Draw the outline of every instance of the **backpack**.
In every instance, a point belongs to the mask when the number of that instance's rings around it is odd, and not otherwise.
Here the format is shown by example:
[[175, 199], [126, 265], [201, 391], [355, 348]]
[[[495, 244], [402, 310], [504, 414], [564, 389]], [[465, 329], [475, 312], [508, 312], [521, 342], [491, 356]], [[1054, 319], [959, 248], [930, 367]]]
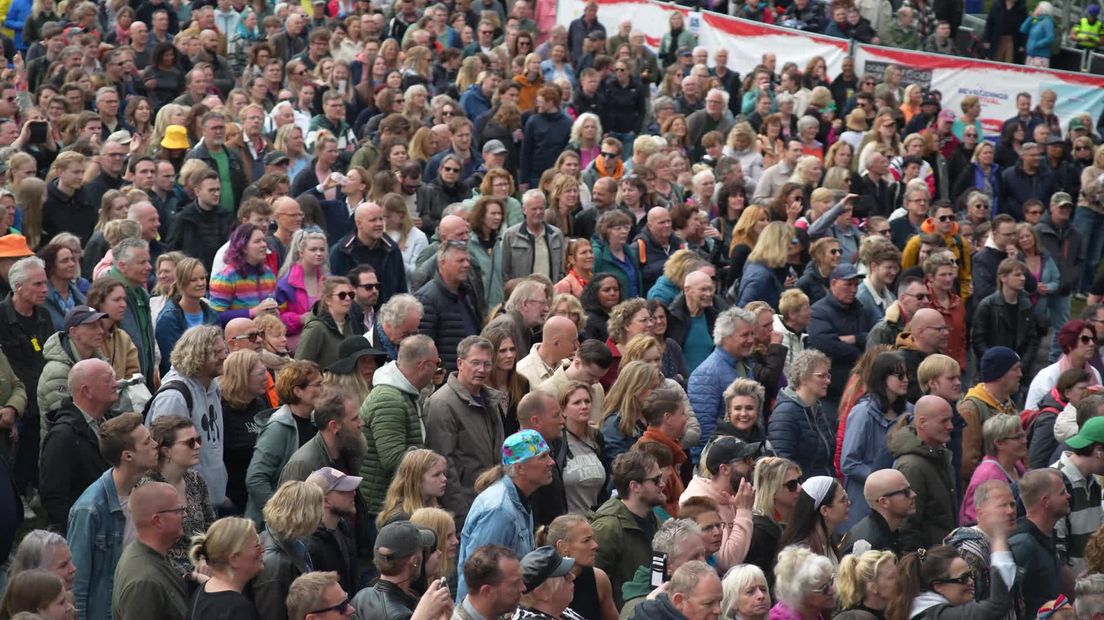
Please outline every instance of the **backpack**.
[[151, 422], [149, 417], [151, 406], [158, 396], [165, 392], [172, 391], [178, 392], [183, 396], [187, 410], [186, 415], [191, 418], [191, 410], [194, 404], [190, 389], [184, 381], [180, 380], [172, 380], [162, 384], [152, 398], [147, 401], [142, 414], [147, 425]]
[[1040, 415], [1048, 412], [1053, 413], [1057, 416], [1062, 411], [1053, 406], [1045, 406], [1037, 409], [1026, 409], [1020, 413], [1021, 426], [1023, 430], [1027, 432], [1030, 438], [1034, 424]]

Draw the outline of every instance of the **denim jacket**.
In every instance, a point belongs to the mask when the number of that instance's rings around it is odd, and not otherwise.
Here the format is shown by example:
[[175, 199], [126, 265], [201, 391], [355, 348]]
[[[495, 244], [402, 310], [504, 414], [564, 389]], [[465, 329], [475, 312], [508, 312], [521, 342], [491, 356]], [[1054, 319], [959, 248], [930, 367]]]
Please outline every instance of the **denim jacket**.
[[44, 305], [56, 330], [63, 331], [64, 327], [64, 316], [69, 308], [70, 309], [75, 305], [81, 305], [86, 303], [86, 297], [79, 289], [76, 283], [70, 283], [68, 286], [68, 294], [71, 302], [67, 307], [52, 282], [49, 282], [46, 301]]
[[[498, 544], [513, 550], [520, 559], [534, 549], [534, 523], [532, 514], [527, 505], [520, 497], [519, 491], [510, 476], [505, 476], [476, 497], [466, 518], [462, 533], [458, 559], [460, 566], [480, 546], [488, 544]], [[467, 592], [463, 573], [459, 578], [456, 600], [463, 600]]]
[[70, 510], [68, 522], [68, 539], [76, 572], [73, 584], [73, 592], [79, 620], [110, 620], [111, 616], [114, 572], [122, 551], [126, 517], [120, 504], [113, 476], [114, 468], [110, 468], [81, 494]]
[[[188, 327], [184, 313], [178, 301], [169, 299], [156, 319], [155, 330], [157, 343], [161, 353], [160, 367], [161, 377], [165, 376], [171, 368], [171, 353], [180, 337]], [[200, 300], [204, 325], [220, 325], [218, 314], [210, 308], [205, 300]]]

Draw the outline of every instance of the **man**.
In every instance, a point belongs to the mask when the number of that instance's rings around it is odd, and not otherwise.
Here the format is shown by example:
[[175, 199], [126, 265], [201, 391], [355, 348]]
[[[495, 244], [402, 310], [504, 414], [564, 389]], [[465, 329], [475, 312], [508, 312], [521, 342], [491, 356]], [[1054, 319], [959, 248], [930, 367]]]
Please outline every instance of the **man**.
[[701, 137], [711, 131], [717, 131], [726, 137], [733, 126], [727, 115], [730, 93], [717, 87], [708, 91], [705, 98], [705, 108], [689, 115], [687, 120], [692, 160], [697, 161], [706, 153], [701, 144]]
[[367, 447], [359, 469], [364, 481], [362, 487], [367, 503], [366, 510], [373, 520], [382, 509], [387, 490], [394, 473], [407, 450], [425, 446], [426, 440], [421, 407], [420, 392], [431, 385], [438, 363], [437, 347], [428, 336], [415, 334], [404, 338], [398, 348], [397, 358], [377, 370], [373, 377], [373, 388], [361, 406], [358, 414], [363, 423], [362, 432]]
[[173, 42], [175, 33], [179, 32], [178, 16], [173, 8], [168, 6], [165, 0], [147, 0], [147, 2], [141, 5], [136, 15], [137, 19], [151, 24], [151, 31], [150, 38], [155, 45], [158, 43]]
[[741, 563], [745, 560], [752, 536], [752, 506], [754, 499], [754, 489], [751, 483], [755, 460], [761, 453], [762, 444], [758, 442], [749, 443], [731, 436], [720, 436], [709, 444], [701, 474], [694, 477], [679, 498], [680, 507], [695, 498], [707, 498], [715, 504], [721, 529], [720, 546], [715, 555], [717, 566], [726, 569]]
[[690, 520], [674, 518], [668, 520], [661, 525], [652, 540], [652, 554], [661, 554], [666, 558], [663, 583], [657, 587], [652, 580], [652, 566], [649, 562], [638, 566], [632, 580], [624, 584], [623, 591], [625, 602], [621, 609], [621, 617], [633, 617], [633, 613], [646, 600], [652, 600], [668, 591], [671, 577], [679, 568], [688, 562], [695, 561], [704, 562], [706, 555], [703, 534], [697, 524]]
[[[633, 265], [641, 270], [642, 286], [641, 293], [648, 292], [662, 274], [666, 261], [675, 251], [686, 248], [686, 243], [673, 234], [670, 211], [664, 207], [654, 207], [647, 212], [645, 229], [640, 232], [635, 241], [640, 265]], [[623, 297], [639, 296], [622, 290]]]
[[332, 388], [325, 390], [315, 402], [312, 416], [313, 422], [318, 430], [314, 437], [296, 450], [284, 466], [280, 479], [281, 484], [289, 480], [306, 480], [311, 473], [326, 467], [333, 468], [340, 472], [355, 473], [367, 447], [362, 431], [363, 421], [358, 414], [358, 404], [349, 393], [342, 390]]
[[961, 479], [966, 486], [983, 454], [982, 428], [986, 420], [996, 415], [1018, 415], [1019, 411], [1011, 398], [1018, 392], [1023, 373], [1020, 358], [1014, 351], [1006, 347], [993, 347], [984, 352], [979, 365], [979, 382], [969, 389], [956, 409], [966, 424], [963, 434], [963, 461], [961, 469]]
[[525, 587], [520, 563], [516, 554], [510, 548], [499, 545], [485, 545], [475, 549], [463, 564], [461, 569], [468, 589], [467, 596], [459, 601], [453, 617], [457, 620], [485, 620], [497, 618], [513, 613], [516, 609]]
[[[127, 138], [125, 143], [129, 144], [130, 138], [129, 134], [130, 128], [121, 124], [119, 112], [120, 98], [118, 91], [112, 85], [99, 88], [96, 92], [95, 103], [101, 122], [101, 137], [105, 142], [114, 134], [120, 130], [126, 132]], [[117, 59], [112, 59], [112, 62], [117, 63]]]
[[[858, 192], [861, 197], [853, 204], [860, 215], [867, 216], [877, 215], [888, 218], [893, 209], [893, 185], [886, 180], [889, 170], [889, 159], [883, 154], [874, 151], [867, 157], [866, 170], [860, 177]], [[905, 194], [912, 202], [915, 209], [926, 213], [929, 199], [926, 185], [918, 183], [906, 188]], [[907, 215], [905, 221], [895, 220], [891, 225], [891, 231], [895, 225], [897, 231], [894, 235], [894, 241], [905, 235], [913, 233], [912, 222]]]
[[64, 401], [43, 441], [42, 450], [42, 470], [40, 497], [47, 516], [47, 526], [65, 536], [70, 508], [83, 491], [99, 478], [110, 466], [99, 450], [99, 430], [112, 406], [118, 400], [114, 371], [108, 363], [98, 359], [86, 359], [74, 365], [68, 376], [70, 399]]
[[[934, 227], [935, 216], [929, 217], [930, 194], [925, 183], [917, 183], [909, 182], [904, 191], [904, 199], [905, 217], [895, 219], [890, 222], [892, 239], [894, 245], [903, 251], [907, 250], [910, 239], [917, 238], [921, 232], [931, 232], [923, 230], [924, 225], [929, 222], [934, 222], [928, 227]], [[863, 190], [870, 190], [882, 189], [884, 181], [881, 177], [874, 177], [872, 173], [863, 177]], [[883, 208], [888, 205], [880, 204], [873, 214], [884, 215]], [[950, 224], [955, 225], [952, 208]]]
[[[247, 178], [250, 183], [255, 183], [268, 171], [266, 166], [271, 165], [280, 160], [277, 156], [270, 164], [268, 156], [271, 152], [270, 147], [263, 134], [263, 129], [265, 113], [264, 108], [258, 104], [251, 104], [246, 106], [239, 112], [241, 120], [242, 138], [245, 148], [243, 152], [247, 154], [249, 158], [245, 163], [249, 170]], [[287, 161], [285, 155], [283, 161]], [[286, 174], [286, 170], [282, 171]]]
[[551, 377], [536, 387], [551, 394], [558, 400], [572, 381], [578, 381], [591, 386], [591, 420], [597, 423], [601, 421], [605, 392], [600, 381], [612, 364], [612, 355], [606, 344], [594, 339], [590, 339], [581, 343], [570, 362], [557, 368]]
[[[477, 496], [471, 504], [462, 530], [458, 561], [461, 566], [475, 549], [486, 544], [498, 544], [506, 546], [522, 557], [534, 548], [534, 524], [527, 500], [536, 490], [552, 482], [554, 464], [548, 445], [537, 431], [523, 430], [506, 438], [501, 445], [501, 462], [505, 475]], [[461, 601], [467, 593], [465, 577], [461, 574], [456, 598]]]
[[1002, 133], [1004, 129], [1004, 126], [1013, 121], [1018, 122], [1024, 130], [1025, 136], [1029, 135], [1033, 135], [1034, 127], [1043, 121], [1033, 113], [1031, 108], [1032, 96], [1029, 92], [1021, 92], [1016, 95], [1015, 102], [1017, 113], [1016, 115], [1004, 121], [1002, 125]]
[[550, 483], [540, 488], [527, 498], [536, 526], [547, 526], [556, 518], [567, 513], [567, 507], [563, 476], [563, 470], [566, 465], [568, 450], [567, 441], [564, 436], [562, 411], [558, 399], [544, 391], [533, 391], [524, 395], [517, 404], [517, 417], [519, 428], [537, 431], [548, 445], [554, 463], [552, 479]]
[[[998, 280], [997, 275], [999, 264], [1005, 259], [1018, 254], [1016, 243], [1016, 226], [1017, 220], [1007, 213], [1000, 213], [993, 217], [991, 224], [991, 233], [984, 246], [978, 249], [973, 255], [973, 291], [970, 297], [974, 300], [980, 301], [993, 294], [997, 289]], [[1037, 282], [1031, 273], [1025, 270], [1026, 281], [1024, 290], [1029, 293], [1036, 292]]]
[[562, 365], [563, 361], [573, 355], [579, 346], [578, 329], [574, 322], [564, 316], [554, 316], [545, 321], [543, 329], [541, 342], [533, 345], [531, 351], [516, 364], [516, 371], [526, 379], [530, 386], [539, 386], [549, 379]]
[[697, 270], [690, 273], [685, 277], [681, 294], [677, 295], [671, 305], [668, 314], [668, 336], [682, 347], [686, 360], [688, 369], [692, 372], [714, 351], [714, 345], [709, 335], [713, 333], [720, 310], [714, 303], [716, 285], [711, 275], [703, 271]]
[[[1049, 254], [1059, 268], [1060, 277], [1058, 290], [1045, 298], [1049, 309], [1049, 326], [1055, 332], [1070, 319], [1071, 296], [1083, 272], [1083, 264], [1082, 235], [1071, 223], [1075, 205], [1069, 193], [1056, 191], [1051, 198], [1048, 215], [1035, 226], [1042, 248]], [[1055, 336], [1051, 349], [1050, 356], [1051, 360], [1057, 360], [1061, 352]]]
[[[512, 332], [515, 345], [519, 352], [530, 351], [534, 337], [547, 316], [550, 304], [545, 285], [534, 279], [527, 278], [516, 286], [503, 307], [504, 313], [493, 319], [489, 325], [502, 325]], [[560, 342], [560, 348], [566, 347], [569, 342]], [[568, 336], [566, 329], [560, 333]], [[539, 382], [530, 385], [539, 385]]]
[[919, 399], [915, 406], [912, 423], [893, 429], [887, 439], [887, 446], [895, 459], [894, 468], [904, 474], [917, 499], [914, 513], [904, 519], [899, 528], [900, 543], [903, 549], [927, 548], [940, 542], [957, 524], [957, 485], [951, 462], [951, 454], [946, 445], [950, 438], [952, 427], [952, 407], [944, 398], [928, 394]]
[[385, 232], [383, 208], [375, 202], [364, 202], [357, 206], [354, 212], [354, 218], [356, 230], [337, 241], [330, 250], [329, 265], [333, 273], [347, 273], [360, 264], [368, 264], [374, 268], [381, 284], [378, 301], [385, 303], [395, 294], [407, 292], [405, 269], [401, 252], [397, 245]]
[[917, 311], [906, 332], [902, 333], [897, 339], [895, 347], [905, 360], [908, 382], [907, 401], [914, 403], [923, 395], [917, 376], [918, 367], [929, 355], [947, 352], [949, 329], [942, 315], [936, 310], [929, 308], [922, 308]]
[[462, 339], [457, 348], [457, 371], [450, 374], [445, 384], [426, 401], [424, 417], [427, 446], [446, 458], [448, 462], [448, 482], [442, 504], [456, 516], [458, 523], [462, 523], [476, 494], [474, 487], [479, 474], [501, 462], [499, 450], [504, 436], [503, 420], [497, 409], [501, 393], [485, 385], [491, 371], [494, 350], [489, 340], [475, 335]]
[[592, 32], [606, 33], [606, 29], [598, 19], [598, 2], [590, 1], [584, 6], [583, 15], [571, 22], [568, 28], [568, 39], [570, 58], [579, 59], [583, 57], [583, 40]]
[[867, 334], [875, 323], [856, 301], [858, 281], [863, 277], [852, 264], [842, 263], [832, 271], [829, 280], [829, 294], [812, 305], [812, 314], [809, 330], [808, 347], [824, 352], [832, 359], [831, 381], [826, 402], [834, 405], [838, 403], [852, 366], [866, 348]]
[[[377, 320], [374, 321], [373, 329], [365, 335], [376, 348], [387, 352], [388, 360], [393, 361], [398, 358], [401, 342], [406, 338], [418, 333], [418, 328], [424, 314], [424, 306], [411, 294], [397, 294], [380, 307]], [[361, 296], [361, 288], [371, 286], [370, 277], [375, 279], [375, 273], [361, 272], [356, 281], [362, 286], [358, 287], [357, 295]]]
[[176, 172], [171, 161], [162, 160], [155, 162], [154, 186], [148, 194], [151, 201], [157, 209], [160, 218], [159, 233], [163, 240], [167, 240], [178, 212], [184, 208], [186, 199], [183, 188], [176, 183]]
[[944, 201], [938, 201], [931, 207], [931, 216], [921, 224], [919, 234], [909, 238], [904, 246], [901, 267], [906, 270], [923, 263], [920, 250], [923, 243], [922, 234], [936, 234], [943, 238], [945, 247], [950, 251], [958, 266], [957, 279], [959, 287], [959, 296], [965, 299], [970, 296], [972, 281], [972, 249], [968, 241], [960, 235], [953, 205]]
[[711, 441], [717, 425], [724, 417], [722, 394], [734, 380], [740, 378], [753, 379], [751, 357], [755, 342], [756, 316], [748, 311], [737, 307], [728, 309], [718, 316], [712, 334], [716, 348], [690, 375], [687, 390], [694, 412], [701, 427], [701, 439], [698, 445], [691, 448], [692, 458], [696, 461], [704, 448]]
[[[992, 553], [990, 542], [1006, 538], [1016, 526], [1016, 501], [1007, 482], [1000, 480], [987, 480], [976, 487], [973, 498], [978, 520], [977, 525], [960, 527], [947, 536], [943, 543], [954, 547], [975, 572], [975, 601], [985, 601], [991, 597], [991, 580], [989, 571]], [[1016, 617], [1023, 617], [1022, 603], [1016, 600], [1014, 611], [1019, 612]]]
[[1067, 557], [1060, 556], [1056, 548], [1054, 534], [1056, 525], [1071, 514], [1071, 498], [1062, 475], [1053, 469], [1046, 468], [1028, 471], [1019, 480], [1020, 495], [1026, 510], [1026, 515], [1018, 521], [1016, 529], [1007, 540], [1018, 569], [1031, 578], [1018, 581], [1026, 610], [1037, 610], [1046, 602], [1062, 594], [1062, 584], [1073, 580], [1074, 574], [1066, 564]]
[[1069, 566], [1076, 575], [1084, 570], [1087, 540], [1104, 519], [1100, 501], [1101, 487], [1096, 477], [1104, 472], [1102, 457], [1104, 453], [1104, 418], [1094, 417], [1085, 422], [1078, 433], [1065, 441], [1071, 451], [1063, 451], [1058, 461], [1050, 466], [1060, 472], [1065, 486], [1071, 494], [1069, 514], [1059, 519], [1054, 527], [1055, 535], [1055, 545], [1063, 567]]
[[866, 348], [881, 345], [895, 345], [898, 336], [907, 330], [911, 318], [922, 309], [928, 307], [930, 303], [930, 294], [921, 279], [913, 276], [904, 276], [898, 281], [897, 292], [897, 300], [886, 309], [885, 316], [872, 327], [867, 337]]
[[49, 67], [60, 60], [62, 51], [66, 43], [62, 26], [57, 22], [48, 22], [42, 26], [40, 34], [42, 43], [45, 49], [43, 55], [28, 61], [26, 65], [26, 71], [29, 92], [35, 92], [46, 80]]
[[294, 12], [289, 15], [284, 23], [284, 30], [272, 38], [272, 44], [275, 58], [283, 60], [285, 63], [293, 57], [301, 53], [306, 48], [307, 43], [304, 31], [306, 24], [306, 17], [301, 12]]
[[376, 316], [379, 305], [380, 282], [374, 268], [366, 263], [355, 267], [348, 272], [347, 276], [355, 291], [354, 302], [350, 309], [350, 318], [359, 330], [363, 331], [365, 337], [371, 342], [375, 340], [376, 322]]
[[224, 209], [235, 212], [247, 185], [244, 166], [237, 152], [225, 148], [226, 116], [219, 112], [213, 111], [205, 114], [201, 120], [203, 136], [187, 155], [187, 159], [198, 159], [206, 163], [211, 170], [216, 172], [220, 181], [220, 192], [219, 203]]
[[456, 117], [449, 121], [448, 126], [451, 136], [449, 147], [434, 155], [427, 163], [423, 178], [428, 183], [436, 179], [443, 160], [446, 156], [451, 154], [457, 156], [461, 160], [460, 183], [467, 183], [483, 163], [482, 157], [473, 145], [473, 123], [465, 117]]
[[914, 12], [910, 7], [902, 6], [897, 10], [896, 19], [885, 25], [879, 33], [879, 37], [882, 43], [888, 46], [910, 50], [919, 50], [921, 46], [920, 34], [914, 22]]
[[[42, 239], [49, 239], [61, 232], [71, 232], [80, 238], [82, 245], [86, 245], [91, 237], [98, 217], [98, 196], [94, 202], [89, 193], [82, 191], [83, 179], [88, 161], [84, 155], [74, 151], [67, 151], [59, 154], [52, 167], [58, 172], [57, 178], [47, 184], [47, 196], [42, 215]], [[108, 152], [115, 150], [119, 145], [109, 147]]]
[[592, 208], [582, 210], [576, 217], [574, 223], [574, 236], [588, 240], [593, 238], [597, 221], [600, 216], [608, 211], [617, 207], [617, 200], [618, 185], [615, 179], [608, 177], [602, 177], [595, 180], [591, 190]]
[[[322, 616], [352, 617], [356, 611], [350, 601], [350, 597], [340, 585], [339, 576], [336, 572], [313, 571], [302, 574], [294, 579], [290, 585], [286, 601], [289, 618], [293, 620], [320, 620]], [[317, 610], [324, 610], [324, 614], [320, 614]]]
[[[476, 119], [492, 109], [494, 96], [501, 83], [501, 76], [491, 71], [486, 71], [479, 74], [476, 80], [461, 96], [459, 102], [461, 107], [469, 119]], [[484, 36], [481, 32], [491, 26], [481, 24], [478, 32], [480, 37]]]
[[619, 608], [625, 604], [621, 586], [632, 579], [638, 567], [649, 564], [651, 556], [651, 542], [660, 526], [652, 508], [664, 504], [664, 477], [654, 457], [641, 451], [631, 450], [617, 456], [612, 465], [612, 484], [617, 493], [596, 510], [591, 519], [595, 540], [598, 544], [594, 566], [606, 571], [612, 586], [615, 605]]
[[152, 270], [149, 245], [145, 240], [132, 238], [123, 240], [112, 249], [114, 264], [107, 274], [123, 284], [126, 297], [126, 311], [120, 326], [130, 337], [138, 352], [139, 366], [149, 388], [155, 388], [158, 373], [156, 343], [154, 329], [154, 318], [151, 314], [149, 293], [145, 288]]
[[443, 367], [450, 371], [457, 368], [458, 345], [465, 338], [478, 333], [483, 322], [482, 306], [468, 284], [468, 277], [471, 263], [466, 242], [449, 241], [442, 244], [437, 251], [437, 274], [416, 292], [415, 296], [422, 305], [423, 314], [418, 331], [429, 336], [437, 343]]
[[780, 162], [764, 170], [757, 184], [752, 200], [756, 204], [764, 204], [768, 202], [780, 192], [784, 184], [789, 181], [797, 161], [803, 154], [803, 146], [800, 140], [792, 139], [787, 141]]
[[[436, 226], [436, 240], [432, 241], [420, 252], [416, 261], [418, 266], [413, 279], [413, 284], [416, 291], [432, 279], [437, 272], [437, 261], [436, 256], [441, 246], [451, 241], [461, 242], [466, 245], [470, 241], [471, 226], [464, 215], [454, 209], [441, 217]], [[482, 287], [481, 280], [472, 277], [471, 273], [477, 273], [477, 271], [469, 273], [468, 284], [475, 291], [480, 291]], [[473, 266], [476, 259], [471, 259]]]
[[1047, 204], [1057, 189], [1053, 172], [1042, 164], [1042, 147], [1034, 142], [1025, 142], [1022, 146], [1021, 158], [1016, 165], [1000, 172], [1000, 190], [999, 203], [1001, 211], [1010, 215], [1019, 222], [1023, 219], [1023, 203], [1032, 198], [1037, 199]]
[[201, 435], [200, 462], [194, 469], [204, 477], [212, 506], [222, 506], [226, 498], [227, 471], [223, 459], [224, 421], [220, 391], [216, 379], [223, 373], [223, 363], [229, 354], [221, 331], [217, 326], [197, 326], [184, 332], [171, 354], [172, 369], [163, 379], [161, 386], [148, 405], [148, 418], [151, 423], [159, 417], [166, 415], [177, 415], [190, 418]]
[[83, 360], [103, 357], [104, 330], [100, 321], [108, 315], [94, 311], [89, 306], [79, 305], [66, 312], [63, 329], [50, 337], [42, 348], [46, 362], [38, 382], [37, 401], [42, 417], [41, 431], [44, 436], [56, 419], [57, 411], [71, 395], [68, 389], [69, 375], [75, 364]]
[[164, 482], [150, 481], [135, 490], [131, 495], [128, 505], [136, 531], [136, 538], [125, 549], [119, 558], [112, 597], [112, 617], [121, 620], [136, 620], [153, 617], [175, 620], [183, 620], [189, 616], [189, 594], [184, 579], [167, 559], [168, 552], [183, 535], [183, 521], [187, 508], [185, 501], [173, 486]]
[[310, 129], [306, 136], [306, 147], [313, 149], [317, 143], [317, 139], [321, 131], [327, 131], [336, 138], [338, 150], [344, 153], [346, 157], [350, 157], [357, 147], [356, 135], [346, 121], [346, 106], [342, 95], [335, 89], [330, 89], [323, 96], [323, 113], [315, 116], [311, 119]]
[[130, 39], [130, 46], [133, 50], [135, 67], [138, 71], [142, 71], [150, 64], [152, 48], [149, 46], [150, 38], [149, 26], [145, 23], [141, 21], [133, 21], [129, 29]]
[[522, 207], [525, 220], [504, 230], [502, 244], [502, 263], [501, 268], [503, 281], [535, 274], [543, 275], [556, 282], [563, 278], [563, 260], [565, 249], [564, 232], [553, 226], [545, 223], [546, 200], [542, 191], [535, 189], [524, 192], [522, 198]]
[[602, 139], [599, 145], [599, 155], [586, 167], [581, 176], [581, 182], [592, 190], [597, 180], [603, 178], [610, 178], [615, 181], [619, 180], [625, 173], [625, 167], [621, 159], [622, 143], [615, 138], [607, 137]]
[[655, 618], [669, 618], [683, 620], [712, 620], [719, 617], [723, 595], [722, 585], [715, 569], [702, 561], [691, 561], [682, 565], [665, 585], [666, 591], [655, 598], [645, 601], [639, 605], [631, 620], [649, 620]]
[[[150, 244], [151, 262], [156, 260], [157, 255], [164, 251], [164, 245], [157, 240], [160, 228], [160, 216], [154, 206], [148, 201], [134, 203], [128, 208], [127, 219], [138, 222], [142, 226], [140, 237]], [[103, 228], [93, 234], [84, 250], [80, 263], [84, 273], [92, 273], [110, 248], [104, 235]], [[131, 163], [132, 179], [133, 186], [149, 195], [153, 193], [154, 175], [156, 165], [151, 158], [143, 157]], [[156, 253], [154, 246], [156, 242]]]
[[[261, 353], [263, 348], [263, 334], [257, 327], [253, 320], [245, 317], [239, 317], [230, 320], [224, 328], [224, 332], [228, 353], [244, 350]], [[275, 373], [266, 367], [266, 393], [263, 397], [270, 407], [277, 408], [280, 404], [275, 385]], [[171, 367], [169, 360], [163, 359], [162, 364], [166, 374]]]
[[869, 514], [857, 523], [847, 532], [842, 541], [841, 553], [860, 555], [868, 550], [891, 551], [900, 556], [902, 552], [898, 531], [905, 519], [916, 512], [916, 496], [904, 474], [894, 469], [882, 469], [871, 473], [866, 479], [863, 489], [863, 496], [870, 510]]
[[[452, 609], [447, 587], [436, 581], [429, 584], [426, 594], [419, 605], [419, 594], [412, 584], [423, 579], [426, 568], [424, 561], [426, 555], [436, 549], [437, 538], [432, 529], [420, 527], [406, 520], [389, 523], [381, 529], [374, 543], [373, 562], [380, 575], [375, 584], [358, 592], [352, 602], [360, 618], [371, 618], [383, 620], [403, 620], [412, 617], [416, 609], [426, 617], [442, 617], [442, 610]], [[435, 597], [439, 610], [435, 612], [424, 607]]]
[[200, 260], [211, 274], [216, 252], [228, 237], [235, 220], [234, 210], [225, 209], [221, 205], [222, 183], [218, 173], [212, 169], [199, 175], [195, 200], [180, 211], [173, 219], [172, 228], [167, 246], [171, 250], [181, 251]]
[[0, 411], [0, 428], [9, 432], [16, 427], [22, 440], [18, 442], [14, 456], [13, 474], [18, 492], [24, 492], [28, 484], [37, 485], [39, 477], [40, 411], [37, 400], [37, 389], [45, 362], [43, 346], [54, 332], [53, 323], [44, 305], [47, 297], [48, 285], [44, 262], [37, 257], [29, 256], [15, 262], [7, 274], [13, 292], [0, 302], [0, 345], [18, 379], [22, 382], [27, 395], [27, 404], [19, 423], [12, 411]]
[[135, 515], [124, 510], [121, 500], [129, 498], [139, 479], [159, 464], [157, 446], [138, 413], [128, 412], [104, 423], [99, 430], [101, 454], [112, 466], [84, 491], [73, 505], [68, 516], [67, 538], [76, 570], [72, 590], [79, 620], [112, 617], [115, 570], [123, 550], [124, 530]]

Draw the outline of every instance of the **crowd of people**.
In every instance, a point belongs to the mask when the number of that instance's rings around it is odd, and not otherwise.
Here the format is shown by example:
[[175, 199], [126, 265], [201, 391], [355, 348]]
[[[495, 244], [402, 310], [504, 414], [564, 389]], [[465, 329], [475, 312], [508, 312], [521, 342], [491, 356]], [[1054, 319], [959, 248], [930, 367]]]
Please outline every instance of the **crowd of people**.
[[[5, 558], [0, 618], [108, 620], [328, 619], [356, 615], [365, 620], [720, 620], [1104, 617], [1104, 402], [1100, 332], [1104, 327], [1104, 150], [1090, 110], [1060, 122], [1055, 91], [1022, 92], [996, 143], [985, 140], [977, 97], [946, 107], [939, 92], [903, 82], [902, 67], [858, 76], [850, 59], [831, 77], [822, 58], [780, 67], [769, 52], [757, 66], [729, 66], [728, 50], [700, 48], [676, 11], [656, 52], [629, 23], [608, 36], [593, 2], [565, 27], [538, 1], [275, 3], [68, 2], [12, 2], [0, 44], [11, 63], [0, 74], [0, 556]], [[823, 11], [809, 0], [793, 1], [803, 21]]]

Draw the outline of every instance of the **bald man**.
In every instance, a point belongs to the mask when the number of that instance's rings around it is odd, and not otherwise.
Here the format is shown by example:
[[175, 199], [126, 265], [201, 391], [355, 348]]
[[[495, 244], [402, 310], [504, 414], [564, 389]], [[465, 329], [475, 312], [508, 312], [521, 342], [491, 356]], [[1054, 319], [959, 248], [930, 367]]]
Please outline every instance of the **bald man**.
[[645, 229], [637, 237], [637, 243], [642, 242], [643, 249], [638, 248], [642, 272], [643, 288], [639, 296], [644, 296], [662, 274], [665, 263], [672, 253], [685, 247], [685, 243], [672, 234], [672, 220], [669, 210], [664, 207], [655, 207], [647, 212]]
[[858, 555], [868, 550], [889, 550], [900, 556], [902, 552], [898, 531], [904, 519], [916, 512], [916, 496], [904, 474], [894, 469], [883, 469], [871, 473], [867, 478], [862, 492], [871, 512], [852, 527], [844, 537], [841, 549], [842, 553]]
[[555, 371], [563, 366], [563, 360], [573, 356], [579, 345], [578, 329], [574, 322], [564, 316], [551, 316], [544, 322], [542, 342], [533, 345], [529, 353], [517, 363], [516, 368], [518, 373], [525, 377], [534, 388], [551, 378]]
[[[437, 236], [439, 240], [431, 243], [420, 253], [417, 259], [418, 266], [413, 281], [413, 291], [417, 290], [433, 279], [437, 272], [437, 252], [441, 244], [450, 241], [459, 241], [467, 243], [470, 239], [471, 227], [467, 219], [455, 214], [450, 214], [442, 217], [437, 228]], [[484, 298], [485, 296], [482, 284], [482, 277], [474, 256], [471, 261], [468, 282], [478, 293], [477, 297]], [[495, 305], [502, 302], [502, 284], [499, 277]]]
[[915, 403], [923, 394], [918, 378], [918, 368], [925, 358], [931, 354], [947, 352], [949, 329], [943, 316], [939, 311], [929, 308], [922, 308], [916, 311], [905, 330], [897, 339], [897, 349], [905, 359], [909, 382], [907, 397], [908, 401]]
[[384, 214], [381, 206], [373, 202], [365, 202], [356, 207], [354, 214], [355, 230], [336, 242], [331, 250], [329, 260], [331, 273], [346, 274], [360, 264], [368, 264], [374, 268], [380, 280], [380, 294], [379, 303], [384, 303], [396, 294], [408, 292], [405, 269], [401, 249], [385, 234]]
[[[227, 346], [228, 352], [232, 353], [241, 350], [249, 350], [259, 353], [263, 350], [263, 334], [257, 327], [252, 319], [240, 317], [228, 322], [224, 329], [224, 334]], [[266, 368], [266, 393], [264, 397], [270, 407], [279, 407], [280, 403], [275, 388], [275, 379], [272, 371]]]
[[182, 523], [186, 508], [184, 500], [172, 485], [162, 482], [148, 482], [136, 488], [130, 495], [128, 505], [136, 530], [136, 539], [123, 550], [116, 569], [112, 605], [112, 616], [117, 620], [137, 620], [149, 618], [160, 618], [170, 620], [184, 620], [188, 615], [188, 590], [182, 577], [167, 559], [168, 552], [183, 535]]
[[704, 327], [707, 334], [712, 334], [720, 310], [714, 306], [715, 284], [711, 276], [703, 271], [693, 271], [684, 278], [682, 302], [671, 304], [672, 311], [668, 313], [668, 324], [667, 337], [673, 339], [682, 347], [689, 371], [693, 370], [712, 353], [714, 346], [712, 339], [705, 337], [691, 338], [691, 332], [694, 327]]
[[926, 395], [917, 400], [911, 424], [897, 428], [888, 435], [887, 446], [896, 460], [893, 467], [903, 474], [916, 496], [916, 511], [905, 519], [900, 528], [901, 545], [905, 549], [927, 548], [941, 543], [943, 539], [957, 524], [957, 475], [951, 464], [951, 452], [947, 446], [952, 428], [952, 411], [949, 401], [934, 395]]

